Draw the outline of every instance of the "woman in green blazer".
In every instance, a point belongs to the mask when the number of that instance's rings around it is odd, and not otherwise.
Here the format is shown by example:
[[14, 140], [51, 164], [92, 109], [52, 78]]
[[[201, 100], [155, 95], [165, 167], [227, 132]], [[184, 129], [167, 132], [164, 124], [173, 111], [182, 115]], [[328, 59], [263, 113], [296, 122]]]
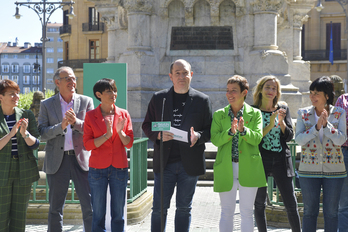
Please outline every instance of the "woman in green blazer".
[[233, 218], [235, 207], [237, 189], [239, 189], [239, 199], [241, 218], [241, 232], [253, 231], [253, 206], [258, 187], [266, 186], [266, 180], [263, 165], [258, 146], [262, 138], [262, 117], [260, 111], [250, 106], [244, 102], [249, 88], [247, 80], [243, 77], [236, 75], [228, 79], [226, 95], [229, 105], [224, 108], [218, 110], [214, 113], [211, 130], [211, 140], [214, 145], [218, 147], [218, 151], [214, 165], [214, 191], [219, 193], [221, 204], [221, 217], [219, 227], [221, 232], [233, 232]]
[[0, 231], [13, 232], [25, 232], [25, 227], [26, 213], [30, 195], [32, 182], [39, 180], [39, 175], [36, 160], [33, 154], [33, 150], [39, 146], [39, 134], [34, 116], [31, 111], [17, 108], [19, 97], [19, 87], [16, 82], [9, 80], [2, 80], [0, 83], [0, 100], [1, 104], [0, 111]]

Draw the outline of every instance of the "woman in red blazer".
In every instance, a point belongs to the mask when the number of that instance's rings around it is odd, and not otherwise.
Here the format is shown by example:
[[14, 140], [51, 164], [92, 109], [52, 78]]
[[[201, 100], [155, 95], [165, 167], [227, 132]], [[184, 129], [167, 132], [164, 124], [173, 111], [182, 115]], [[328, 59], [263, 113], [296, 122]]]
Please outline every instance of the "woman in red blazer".
[[132, 147], [134, 139], [131, 119], [128, 111], [119, 108], [114, 105], [117, 97], [117, 88], [114, 80], [105, 78], [100, 80], [94, 85], [93, 90], [95, 96], [101, 103], [97, 108], [86, 113], [83, 140], [86, 150], [91, 150], [91, 156], [89, 160], [89, 171], [88, 178], [91, 190], [91, 196], [93, 212], [92, 231], [105, 231], [106, 197], [107, 187], [110, 186], [111, 202], [111, 226], [112, 232], [124, 231], [124, 210], [126, 195], [126, 191], [128, 176], [128, 165], [125, 147], [130, 148]]

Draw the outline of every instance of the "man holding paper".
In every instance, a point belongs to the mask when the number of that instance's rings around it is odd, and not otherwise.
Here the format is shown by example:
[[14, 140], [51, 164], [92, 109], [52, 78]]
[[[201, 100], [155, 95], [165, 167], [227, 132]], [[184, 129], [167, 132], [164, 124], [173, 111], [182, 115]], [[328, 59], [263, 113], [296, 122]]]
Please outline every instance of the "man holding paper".
[[171, 131], [163, 131], [163, 148], [164, 178], [163, 182], [164, 216], [166, 218], [168, 209], [170, 205], [170, 201], [174, 191], [175, 185], [177, 185], [176, 202], [175, 231], [180, 232], [189, 231], [191, 216], [191, 211], [192, 199], [194, 194], [198, 176], [205, 173], [205, 158], [204, 156], [205, 144], [210, 138], [210, 130], [212, 118], [211, 102], [208, 96], [190, 87], [193, 73], [191, 69], [191, 65], [186, 61], [180, 59], [171, 64], [169, 76], [173, 83], [173, 87], [155, 93], [150, 101], [146, 115], [143, 123], [142, 128], [148, 138], [154, 142], [154, 149], [153, 168], [155, 176], [155, 181], [153, 203], [153, 209], [151, 221], [151, 232], [161, 232], [160, 178], [160, 132], [151, 130], [152, 122], [165, 121], [171, 121]]

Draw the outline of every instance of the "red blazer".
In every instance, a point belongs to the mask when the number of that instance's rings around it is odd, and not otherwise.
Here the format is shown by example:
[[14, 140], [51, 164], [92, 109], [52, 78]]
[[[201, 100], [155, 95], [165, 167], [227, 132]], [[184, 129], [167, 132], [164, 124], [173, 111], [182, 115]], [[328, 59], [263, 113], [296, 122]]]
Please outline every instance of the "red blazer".
[[[134, 138], [131, 119], [129, 114], [127, 110], [122, 109], [115, 106], [115, 113], [113, 125], [113, 136], [104, 143], [99, 147], [96, 147], [94, 143], [94, 139], [99, 137], [106, 133], [107, 131], [105, 122], [101, 112], [100, 105], [95, 109], [87, 112], [86, 114], [84, 127], [83, 142], [86, 150], [91, 150], [91, 155], [89, 161], [89, 167], [93, 168], [102, 169], [109, 167], [111, 165], [116, 168], [127, 168], [128, 164], [126, 152], [125, 147], [130, 148], [131, 148], [133, 144]], [[129, 143], [125, 146], [122, 143], [116, 130], [116, 125], [119, 119], [124, 119], [122, 118], [126, 118], [125, 126], [124, 126], [123, 130], [131, 139]]]

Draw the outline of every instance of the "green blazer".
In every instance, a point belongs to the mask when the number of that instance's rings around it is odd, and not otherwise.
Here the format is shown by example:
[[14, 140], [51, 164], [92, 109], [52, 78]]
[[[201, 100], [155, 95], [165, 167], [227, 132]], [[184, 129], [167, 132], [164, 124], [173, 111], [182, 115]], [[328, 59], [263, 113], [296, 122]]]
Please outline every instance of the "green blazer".
[[[21, 185], [31, 185], [35, 181], [39, 180], [39, 174], [36, 159], [33, 153], [33, 150], [28, 147], [18, 130], [16, 135], [17, 139], [19, 170], [19, 179]], [[12, 143], [11, 140], [0, 150], [0, 186], [7, 186], [10, 171]], [[36, 121], [33, 113], [29, 110], [20, 109], [15, 106], [16, 121], [18, 121], [22, 118], [28, 118], [29, 123], [27, 130], [32, 135], [37, 138], [39, 137], [39, 134]], [[10, 132], [3, 114], [1, 107], [0, 108], [0, 137], [4, 137], [6, 135]]]
[[[239, 136], [238, 149], [239, 147], [239, 182], [241, 186], [248, 187], [263, 187], [267, 185], [262, 160], [258, 146], [262, 139], [262, 116], [260, 110], [256, 109], [245, 103], [244, 104], [244, 110], [243, 115], [244, 123], [247, 133], [243, 136]], [[218, 151], [214, 165], [214, 192], [223, 192], [230, 191], [233, 185], [232, 150], [232, 137], [228, 133], [231, 127], [231, 117], [228, 115], [230, 104], [224, 108], [217, 110], [214, 114], [211, 129], [211, 142], [218, 147]]]

